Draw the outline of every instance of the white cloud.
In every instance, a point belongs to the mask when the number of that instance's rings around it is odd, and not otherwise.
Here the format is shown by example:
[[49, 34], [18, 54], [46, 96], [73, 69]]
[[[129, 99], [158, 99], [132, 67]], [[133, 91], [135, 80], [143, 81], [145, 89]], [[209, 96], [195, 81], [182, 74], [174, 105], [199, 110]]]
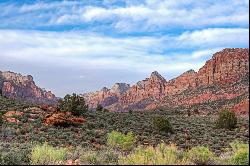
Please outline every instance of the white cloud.
[[237, 28], [209, 28], [211, 29], [198, 30], [191, 32], [186, 32], [177, 38], [175, 44], [180, 46], [181, 47], [202, 47], [200, 48], [209, 47], [219, 47], [237, 44], [238, 45], [248, 45], [249, 41], [249, 29]]
[[[118, 38], [98, 35], [91, 33], [69, 32], [51, 32], [29, 31], [0, 30], [0, 42], [1, 58], [7, 58], [34, 63], [49, 63], [64, 66], [70, 66], [76, 68], [126, 70], [138, 72], [144, 72], [148, 73], [155, 70], [163, 72], [178, 71], [184, 71], [191, 68], [198, 69], [204, 61], [204, 57], [207, 58], [220, 49], [226, 47], [232, 47], [240, 45], [247, 45], [248, 41], [248, 29], [225, 29], [209, 29], [191, 32], [187, 32], [179, 36], [145, 37], [129, 37]], [[177, 49], [186, 50], [185, 54], [172, 53], [171, 49]], [[199, 45], [203, 45], [201, 48]], [[191, 52], [187, 50], [192, 50]]]
[[114, 23], [114, 27], [125, 32], [124, 28], [129, 27], [128, 31], [132, 30], [137, 31], [139, 26], [141, 30], [144, 30], [171, 27], [179, 26], [187, 28], [190, 27], [203, 27], [208, 26], [223, 25], [227, 24], [232, 25], [238, 25], [247, 26], [249, 21], [248, 20], [248, 8], [247, 4], [243, 3], [238, 3], [238, 1], [227, 1], [230, 3], [226, 3], [223, 1], [215, 1], [218, 3], [209, 3], [209, 1], [205, 1], [199, 2], [192, 0], [187, 1], [147, 1], [147, 3], [134, 6], [118, 7], [114, 8], [94, 7], [88, 7], [80, 14], [83, 16], [83, 20], [87, 22], [96, 21], [101, 21], [112, 20]]
[[[118, 32], [132, 32], [166, 30], [171, 28], [190, 29], [227, 26], [248, 27], [249, 21], [249, 11], [248, 2], [244, 0], [229, 0], [225, 2], [221, 0], [215, 1], [179, 0], [154, 0], [136, 1], [126, 0], [125, 5], [114, 5], [116, 1], [103, 1], [104, 6], [100, 6], [100, 1], [71, 1], [39, 2], [20, 6], [12, 4], [4, 5], [0, 5], [1, 14], [0, 15], [1, 26], [8, 26], [12, 25], [23, 26], [30, 27], [58, 25], [91, 25], [100, 30], [105, 23], [109, 28]], [[5, 16], [12, 16], [8, 20]], [[99, 23], [96, 25], [91, 23]]]

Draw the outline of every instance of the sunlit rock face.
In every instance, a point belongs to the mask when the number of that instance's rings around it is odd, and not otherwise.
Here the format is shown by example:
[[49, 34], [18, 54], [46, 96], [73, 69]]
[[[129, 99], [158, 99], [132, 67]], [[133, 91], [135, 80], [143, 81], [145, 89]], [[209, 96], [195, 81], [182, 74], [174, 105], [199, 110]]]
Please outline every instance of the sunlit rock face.
[[0, 88], [3, 96], [16, 99], [18, 100], [36, 103], [53, 104], [53, 105], [57, 104], [57, 99], [55, 95], [52, 92], [44, 90], [38, 87], [33, 80], [33, 77], [29, 75], [27, 76], [23, 76], [20, 74], [8, 71], [1, 72], [0, 70]]
[[138, 82], [134, 85], [130, 87], [128, 84], [122, 83], [116, 83], [111, 89], [105, 88], [97, 92], [89, 93], [83, 95], [91, 108], [95, 108], [97, 104], [101, 104], [105, 107], [113, 111], [143, 110], [154, 109], [161, 106], [172, 107], [183, 105], [191, 105], [210, 101], [225, 100], [229, 100], [243, 95], [244, 101], [249, 93], [248, 89], [249, 85], [249, 81], [245, 79], [249, 76], [249, 49], [237, 48], [227, 48], [214, 54], [211, 59], [206, 62], [204, 66], [200, 68], [198, 72], [193, 70], [189, 70], [177, 77], [168, 81], [155, 71], [151, 73], [150, 77]]

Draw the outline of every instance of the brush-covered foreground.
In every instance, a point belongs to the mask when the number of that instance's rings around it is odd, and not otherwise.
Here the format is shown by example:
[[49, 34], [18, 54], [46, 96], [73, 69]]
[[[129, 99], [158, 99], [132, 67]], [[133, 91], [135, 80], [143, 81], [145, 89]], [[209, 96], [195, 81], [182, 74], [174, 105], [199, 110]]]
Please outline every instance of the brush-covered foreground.
[[[3, 121], [0, 131], [0, 139], [1, 143], [0, 148], [0, 164], [105, 164], [244, 164], [248, 163], [248, 150], [249, 130], [248, 132], [249, 120], [245, 117], [238, 117], [236, 127], [230, 130], [216, 127], [216, 123], [217, 115], [210, 115], [204, 116], [194, 115], [188, 116], [181, 111], [175, 110], [162, 110], [143, 112], [129, 112], [125, 113], [113, 112], [95, 112], [87, 111], [83, 115], [86, 121], [82, 125], [65, 127], [45, 125], [43, 122], [43, 117], [30, 109], [28, 104], [18, 103], [12, 100], [0, 97], [0, 112], [13, 111], [22, 111], [24, 115], [16, 117], [19, 121], [18, 123]], [[156, 129], [154, 123], [154, 119], [159, 116], [168, 119], [171, 125], [171, 132], [166, 132]], [[242, 142], [229, 145], [236, 140]]]

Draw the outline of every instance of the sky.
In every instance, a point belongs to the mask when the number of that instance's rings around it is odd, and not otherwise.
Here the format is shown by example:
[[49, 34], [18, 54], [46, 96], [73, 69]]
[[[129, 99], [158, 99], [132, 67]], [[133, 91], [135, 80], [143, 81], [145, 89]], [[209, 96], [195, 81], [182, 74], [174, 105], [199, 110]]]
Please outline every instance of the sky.
[[167, 81], [191, 69], [198, 71], [213, 54], [225, 48], [249, 48], [249, 4], [248, 0], [152, 0], [69, 0], [56, 0], [52, 1], [46, 0], [0, 0], [0, 71], [11, 71], [27, 75], [32, 75], [37, 85], [51, 91], [61, 98], [66, 94], [75, 92], [79, 94], [98, 90], [105, 86], [111, 88], [115, 82], [124, 82], [133, 85], [138, 81], [150, 76], [151, 72], [158, 71]]

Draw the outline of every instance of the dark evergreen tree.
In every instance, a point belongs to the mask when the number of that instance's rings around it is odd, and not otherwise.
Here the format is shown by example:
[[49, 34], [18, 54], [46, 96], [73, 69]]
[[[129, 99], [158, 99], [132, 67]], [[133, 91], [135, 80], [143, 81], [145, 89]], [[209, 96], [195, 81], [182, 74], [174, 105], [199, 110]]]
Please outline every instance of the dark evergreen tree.
[[88, 107], [85, 102], [84, 97], [78, 95], [74, 93], [71, 95], [67, 94], [63, 99], [59, 100], [59, 109], [62, 111], [68, 111], [72, 113], [72, 115], [78, 116], [82, 115], [82, 113], [86, 112], [88, 109]]
[[96, 111], [100, 112], [103, 111], [103, 106], [100, 104], [98, 104], [96, 108]]

